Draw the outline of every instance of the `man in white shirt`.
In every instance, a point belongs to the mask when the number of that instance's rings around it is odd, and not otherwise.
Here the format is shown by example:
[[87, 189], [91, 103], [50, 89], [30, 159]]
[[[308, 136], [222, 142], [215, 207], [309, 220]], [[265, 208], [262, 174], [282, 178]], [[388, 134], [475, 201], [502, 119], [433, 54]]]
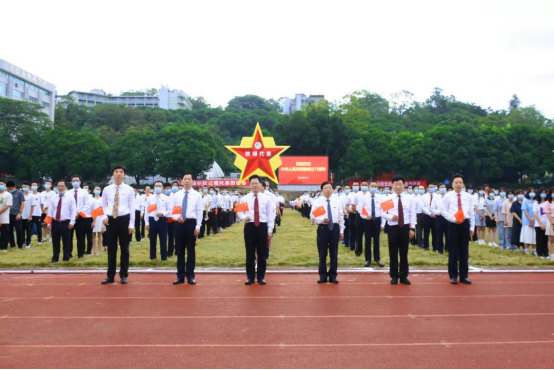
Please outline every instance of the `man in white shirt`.
[[[338, 197], [333, 197], [333, 185], [328, 181], [322, 183], [321, 188], [323, 195], [315, 200], [314, 200], [310, 217], [318, 226], [317, 233], [317, 243], [319, 258], [319, 269], [318, 267], [319, 277], [318, 284], [329, 282], [335, 284], [340, 283], [337, 279], [338, 257], [338, 247], [339, 241], [344, 237], [344, 220], [342, 203]], [[315, 217], [314, 214], [322, 206], [325, 213], [323, 215]], [[330, 257], [330, 267], [327, 271], [327, 257], [328, 253]]]
[[[409, 272], [408, 255], [409, 241], [415, 237], [415, 228], [417, 220], [416, 215], [416, 206], [414, 198], [408, 195], [402, 194], [405, 186], [405, 179], [401, 176], [397, 175], [392, 178], [393, 186], [393, 194], [382, 201], [382, 204], [392, 200], [393, 204], [393, 208], [382, 214], [389, 225], [388, 239], [389, 245], [391, 285], [397, 285], [399, 279], [402, 284], [409, 285], [412, 283], [407, 279]], [[400, 267], [398, 264], [398, 257], [400, 254]]]
[[[164, 185], [162, 181], [156, 181], [154, 185], [154, 194], [147, 198], [144, 204], [146, 210], [144, 219], [150, 242], [150, 260], [156, 260], [157, 244], [158, 236], [160, 241], [160, 252], [161, 260], [164, 261], [167, 259], [168, 255], [167, 249], [168, 227], [167, 217], [171, 214], [171, 198], [164, 194], [163, 193], [163, 187]], [[151, 213], [147, 210], [155, 208]]]
[[[472, 284], [468, 277], [469, 242], [473, 236], [475, 223], [474, 208], [474, 198], [470, 194], [461, 191], [464, 185], [464, 177], [456, 173], [452, 179], [454, 191], [446, 195], [443, 199], [443, 214], [448, 223], [450, 241], [448, 271], [451, 280], [451, 284], [458, 284], [458, 275], [460, 278], [460, 282], [464, 284]], [[458, 254], [459, 256], [459, 271], [458, 268]]]
[[[381, 228], [384, 224], [381, 216], [380, 197], [377, 193], [378, 189], [377, 181], [369, 181], [369, 192], [357, 196], [356, 210], [363, 223], [366, 240], [365, 241], [365, 267], [370, 267], [372, 260], [372, 241], [373, 243], [373, 259], [379, 267], [385, 267], [380, 261], [380, 234]], [[363, 190], [363, 183], [362, 184], [362, 192]]]
[[145, 221], [144, 216], [145, 212], [144, 205], [146, 201], [151, 195], [151, 190], [150, 186], [146, 186], [144, 194], [140, 197], [142, 197], [142, 204], [143, 206], [141, 210], [141, 215], [142, 213], [141, 220], [141, 239], [145, 238]]
[[266, 262], [268, 257], [268, 243], [271, 239], [274, 225], [274, 212], [272, 202], [268, 197], [260, 192], [263, 187], [263, 183], [258, 175], [254, 175], [249, 178], [251, 190], [251, 193], [242, 198], [241, 203], [248, 203], [248, 210], [237, 214], [240, 219], [245, 222], [244, 233], [246, 252], [246, 267], [247, 279], [244, 285], [252, 285], [256, 276], [256, 254], [257, 256], [257, 277], [259, 285], [265, 285]]
[[431, 233], [432, 241], [432, 247], [433, 251], [436, 251], [436, 245], [437, 241], [436, 232], [436, 221], [435, 216], [430, 210], [437, 201], [437, 197], [435, 184], [429, 182], [428, 187], [428, 192], [422, 196], [421, 203], [421, 208], [423, 215], [424, 224], [423, 225], [423, 249], [429, 250], [429, 236]]
[[92, 234], [93, 226], [92, 228], [93, 219], [90, 213], [93, 209], [95, 205], [94, 197], [91, 191], [91, 185], [86, 184], [82, 187], [87, 193], [89, 198], [88, 201], [88, 205], [86, 210], [83, 210], [83, 212], [86, 216], [84, 226], [84, 232], [86, 240], [86, 255], [91, 256], [92, 254]]
[[[139, 193], [138, 185], [133, 185], [134, 193], [135, 220], [135, 238], [136, 242], [141, 242], [142, 238], [141, 231], [141, 223], [144, 217], [143, 205], [144, 199]], [[130, 237], [130, 243], [132, 240], [132, 234]]]
[[353, 192], [349, 194], [348, 199], [346, 204], [346, 208], [349, 214], [349, 220], [348, 224], [350, 240], [349, 239], [349, 244], [351, 251], [354, 251], [356, 247], [356, 243], [358, 238], [358, 230], [357, 226], [360, 222], [357, 212], [353, 209], [352, 205], [355, 204], [355, 200], [359, 191], [359, 182], [354, 182], [352, 186]]
[[50, 201], [56, 194], [52, 188], [53, 186], [51, 181], [45, 181], [44, 186], [44, 190], [41, 194], [41, 199], [42, 211], [41, 222], [43, 222], [43, 242], [50, 238], [51, 242], [51, 237], [50, 230], [44, 220], [47, 214]]
[[347, 208], [348, 197], [351, 191], [349, 185], [345, 186], [343, 192], [339, 195], [339, 199], [341, 202], [342, 207], [344, 216], [344, 225], [345, 223], [344, 236], [342, 242], [346, 248], [349, 248], [350, 236], [349, 230], [348, 217], [349, 215], [346, 206]]
[[30, 190], [30, 183], [26, 181], [22, 181], [22, 190], [25, 198], [24, 207], [22, 213], [22, 222], [23, 238], [24, 242], [23, 247], [27, 248], [31, 248], [32, 224], [32, 214], [34, 213], [35, 203], [35, 199]]
[[58, 194], [50, 199], [50, 202], [48, 206], [48, 215], [52, 220], [48, 227], [51, 231], [53, 251], [52, 263], [56, 263], [59, 261], [60, 247], [60, 239], [62, 240], [63, 246], [63, 261], [69, 261], [71, 258], [71, 249], [69, 240], [70, 232], [74, 227], [76, 220], [75, 221], [76, 211], [76, 204], [74, 199], [75, 198], [67, 195], [67, 186], [66, 181], [60, 180], [57, 184]]
[[206, 235], [210, 236], [209, 215], [211, 204], [212, 199], [208, 192], [207, 186], [203, 186], [201, 191], [202, 191], [203, 210], [202, 225], [200, 230], [199, 239], [203, 238]]
[[[66, 197], [72, 197], [76, 203], [76, 219], [75, 226], [70, 233], [70, 240], [71, 256], [72, 258], [73, 246], [73, 240], [74, 234], [76, 234], [77, 244], [77, 253], [79, 259], [84, 257], [86, 251], [85, 242], [85, 224], [89, 210], [90, 197], [86, 190], [81, 188], [82, 178], [78, 175], [74, 175], [71, 180], [73, 189], [67, 191]], [[81, 216], [85, 214], [85, 218]]]
[[446, 194], [448, 193], [446, 185], [440, 182], [439, 187], [439, 193], [436, 197], [436, 202], [434, 202], [431, 208], [431, 212], [435, 215], [437, 241], [436, 246], [436, 250], [434, 250], [440, 254], [443, 254], [445, 250], [448, 251], [449, 244], [448, 233], [448, 222], [444, 217], [442, 213], [443, 200]]
[[[367, 181], [362, 181], [361, 186], [361, 191], [357, 193], [356, 197], [354, 197], [351, 205], [352, 209], [356, 212], [357, 221], [356, 228], [357, 238], [355, 250], [355, 253], [357, 257], [361, 256], [364, 249], [364, 233], [365, 235], [365, 244], [366, 250], [369, 247], [368, 234], [367, 235], [368, 230], [365, 225], [366, 217], [361, 215], [362, 209], [361, 204], [364, 197], [369, 195], [369, 185]], [[372, 259], [370, 257], [369, 261]], [[366, 258], [366, 262], [368, 261]]]
[[[184, 283], [186, 278], [189, 285], [195, 285], [195, 264], [196, 260], [195, 251], [196, 238], [199, 236], [201, 227], [204, 208], [201, 194], [192, 189], [193, 179], [191, 173], [186, 173], [183, 177], [183, 190], [175, 194], [172, 200], [172, 216], [175, 222], [176, 227], [175, 231], [177, 256], [177, 279], [172, 283], [175, 285]], [[180, 207], [180, 213], [175, 212], [179, 209], [175, 207]], [[185, 261], [185, 250], [186, 252], [186, 264]]]
[[10, 219], [9, 215], [10, 209], [12, 205], [12, 196], [6, 189], [6, 184], [4, 180], [0, 180], [0, 244], [0, 250], [3, 252], [7, 252], [8, 245], [9, 241], [9, 227]]
[[41, 195], [38, 191], [38, 182], [32, 182], [31, 187], [32, 195], [34, 203], [34, 207], [32, 215], [32, 223], [35, 227], [37, 232], [37, 239], [39, 245], [42, 241], [42, 227], [41, 223], [42, 209], [42, 200]]
[[105, 187], [102, 194], [102, 207], [106, 215], [104, 222], [106, 226], [106, 232], [108, 247], [108, 264], [107, 277], [101, 284], [107, 284], [114, 283], [117, 261], [118, 241], [121, 253], [121, 266], [120, 270], [121, 284], [128, 284], [129, 254], [129, 234], [133, 234], [135, 213], [134, 206], [134, 192], [131, 187], [123, 183], [126, 173], [126, 167], [119, 165], [113, 168], [112, 173], [114, 180], [114, 184]]

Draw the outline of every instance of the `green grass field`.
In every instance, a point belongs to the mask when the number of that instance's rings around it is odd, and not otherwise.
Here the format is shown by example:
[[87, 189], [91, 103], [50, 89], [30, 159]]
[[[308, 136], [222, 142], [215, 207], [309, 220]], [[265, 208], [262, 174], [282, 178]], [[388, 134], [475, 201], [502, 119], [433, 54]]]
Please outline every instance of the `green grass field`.
[[[282, 224], [275, 235], [268, 267], [318, 267], [318, 256], [316, 244], [316, 226], [306, 219], [301, 218], [298, 212], [286, 210], [284, 215]], [[202, 239], [197, 246], [197, 267], [241, 267], [245, 265], [245, 255], [243, 235], [243, 224], [236, 224], [218, 235]], [[52, 248], [50, 243], [37, 244], [34, 237], [32, 247], [28, 249], [9, 248], [8, 253], [0, 253], [0, 268], [58, 267], [62, 268], [103, 267], [107, 266], [107, 256], [105, 252], [97, 256], [86, 256], [82, 259], [73, 258], [70, 262], [61, 262], [51, 265]], [[470, 264], [474, 266], [554, 266], [554, 261], [542, 260], [536, 257], [471, 243], [470, 248]], [[176, 257], [162, 262], [158, 253], [158, 259], [152, 262], [149, 257], [149, 241], [144, 239], [139, 243], [134, 242], [130, 250], [130, 267], [175, 267]], [[447, 267], [447, 256], [420, 250], [416, 247], [410, 247], [409, 260], [411, 266]], [[339, 249], [339, 267], [362, 267], [365, 261], [363, 257], [356, 257], [354, 253], [340, 244]], [[388, 266], [389, 259], [386, 235], [382, 233], [381, 242], [381, 262]]]

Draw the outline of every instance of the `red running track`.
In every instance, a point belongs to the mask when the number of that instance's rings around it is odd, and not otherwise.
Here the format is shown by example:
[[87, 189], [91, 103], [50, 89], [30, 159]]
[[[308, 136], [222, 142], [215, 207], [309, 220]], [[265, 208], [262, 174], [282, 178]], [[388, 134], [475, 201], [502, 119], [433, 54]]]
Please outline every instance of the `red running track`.
[[132, 274], [128, 285], [100, 286], [100, 274], [69, 275], [0, 275], [0, 368], [341, 368], [554, 368], [554, 275], [545, 273], [495, 274], [471, 274], [474, 285], [451, 286], [446, 274], [411, 275], [412, 286], [391, 286], [386, 274], [341, 274], [339, 285], [317, 285], [317, 275], [299, 274], [268, 274], [266, 286], [243, 286], [243, 275], [197, 275], [197, 286], [172, 286], [173, 274]]

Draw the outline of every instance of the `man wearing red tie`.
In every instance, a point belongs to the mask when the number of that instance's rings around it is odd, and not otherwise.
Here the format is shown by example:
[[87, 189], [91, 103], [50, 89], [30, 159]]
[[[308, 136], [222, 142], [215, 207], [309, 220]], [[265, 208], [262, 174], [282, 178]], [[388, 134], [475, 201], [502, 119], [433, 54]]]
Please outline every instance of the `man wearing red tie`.
[[271, 239], [274, 225], [275, 215], [272, 202], [267, 196], [261, 193], [263, 183], [258, 175], [254, 175], [249, 178], [251, 190], [252, 191], [241, 199], [242, 204], [246, 203], [249, 208], [245, 211], [237, 213], [238, 217], [245, 222], [244, 233], [246, 252], [246, 267], [247, 279], [244, 285], [253, 285], [256, 275], [256, 253], [258, 266], [257, 277], [259, 285], [265, 285], [266, 262], [268, 257], [268, 243]]
[[68, 261], [71, 259], [70, 238], [70, 230], [73, 230], [75, 224], [76, 208], [76, 203], [73, 197], [67, 195], [67, 186], [65, 181], [63, 180], [57, 182], [58, 194], [51, 198], [48, 205], [48, 215], [52, 221], [48, 226], [51, 231], [53, 251], [52, 263], [57, 263], [59, 259], [60, 249], [60, 238], [63, 244], [63, 261]]
[[[474, 234], [475, 219], [474, 214], [474, 199], [472, 195], [461, 191], [464, 187], [464, 179], [462, 175], [457, 174], [452, 177], [453, 191], [444, 196], [443, 203], [443, 215], [449, 223], [448, 228], [450, 244], [448, 268], [451, 284], [458, 284], [458, 275], [460, 278], [460, 282], [464, 284], [472, 284], [468, 277], [469, 242]], [[459, 255], [459, 271], [458, 268], [458, 253]]]
[[[417, 221], [416, 216], [416, 207], [415, 198], [407, 194], [403, 194], [405, 186], [405, 181], [403, 177], [398, 175], [392, 178], [393, 186], [393, 194], [381, 203], [392, 202], [393, 206], [390, 210], [382, 214], [384, 218], [388, 221], [389, 227], [388, 239], [390, 259], [390, 267], [391, 285], [397, 285], [400, 278], [400, 283], [407, 285], [412, 283], [407, 279], [409, 272], [408, 255], [409, 241], [415, 237], [415, 229]], [[400, 266], [398, 266], [398, 257], [400, 254]]]

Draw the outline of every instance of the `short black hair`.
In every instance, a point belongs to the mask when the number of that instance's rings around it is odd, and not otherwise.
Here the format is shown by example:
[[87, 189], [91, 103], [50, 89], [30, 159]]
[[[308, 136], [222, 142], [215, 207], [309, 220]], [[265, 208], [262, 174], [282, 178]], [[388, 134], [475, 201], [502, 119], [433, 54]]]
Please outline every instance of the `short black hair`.
[[372, 179], [368, 181], [368, 182], [370, 186], [373, 182], [374, 183], [378, 185], [378, 182], [374, 179]]
[[462, 174], [457, 173], [453, 175], [451, 179], [451, 183], [453, 183], [456, 178], [461, 178], [464, 183], [465, 183], [465, 179]]
[[214, 187], [210, 187], [208, 188], [215, 191], [215, 188]]
[[329, 184], [333, 187], [331, 188], [334, 188], [333, 184], [329, 181], [324, 181], [321, 185], [321, 190], [323, 190], [324, 186], [328, 184]]
[[441, 182], [441, 183], [438, 184], [439, 189], [441, 186], [445, 186], [446, 188], [446, 184], [445, 184]]
[[392, 181], [393, 183], [397, 181], [402, 181], [404, 185], [405, 184], [405, 180], [403, 176], [399, 175], [395, 175], [392, 179]]
[[82, 180], [81, 176], [77, 175], [73, 175], [71, 178], [72, 181], [74, 178], [78, 178], [81, 183], [82, 181]]
[[261, 183], [262, 181], [259, 175], [253, 175], [249, 177], [249, 181], [252, 182], [252, 180], [256, 179]]
[[499, 190], [499, 192], [505, 191], [504, 192], [507, 190], [503, 187], [500, 187]]
[[132, 188], [137, 189], [138, 189], [138, 188], [137, 184], [133, 184], [132, 187]]
[[38, 181], [33, 181], [32, 180], [31, 185], [34, 184], [36, 184], [38, 186], [39, 185]]
[[66, 187], [67, 187], [67, 181], [62, 179], [60, 181], [59, 179], [56, 183], [56, 185], [59, 185], [59, 183], [63, 182]]
[[6, 185], [8, 187], [15, 187], [15, 182], [11, 180], [7, 182]]
[[263, 188], [266, 189], [267, 185], [265, 181], [262, 180], [260, 183]]
[[180, 183], [176, 180], [175, 180], [170, 184], [173, 186], [175, 184], [179, 185]]
[[117, 165], [112, 168], [112, 173], [111, 171], [112, 175], [114, 175], [112, 174], [116, 171], [115, 170], [119, 169], [123, 170], [124, 174], [128, 173], [127, 172], [127, 168], [122, 165]]
[[48, 183], [52, 184], [53, 183], [49, 180], [47, 180], [44, 182], [45, 184]]
[[183, 175], [183, 179], [186, 175], [190, 175], [191, 177], [192, 178], [193, 178], [193, 174], [189, 172], [185, 172]]
[[21, 184], [22, 186], [25, 185], [30, 186], [30, 183], [27, 181], [23, 181]]
[[155, 187], [157, 183], [159, 183], [163, 186], [161, 187], [164, 187], [164, 183], [161, 181], [155, 181], [154, 186]]
[[172, 183], [171, 185], [169, 182], [165, 182], [167, 183], [164, 183], [164, 188], [168, 187], [172, 187]]

